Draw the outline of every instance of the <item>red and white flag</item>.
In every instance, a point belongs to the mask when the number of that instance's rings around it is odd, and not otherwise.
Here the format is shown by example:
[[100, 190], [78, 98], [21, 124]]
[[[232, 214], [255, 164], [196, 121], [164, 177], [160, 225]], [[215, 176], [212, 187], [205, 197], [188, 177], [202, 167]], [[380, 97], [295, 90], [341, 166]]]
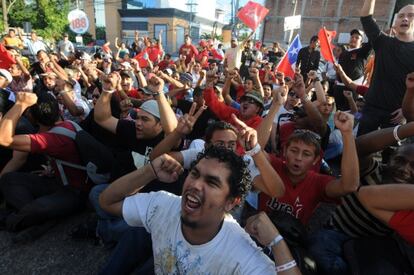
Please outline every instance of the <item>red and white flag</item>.
[[253, 30], [257, 30], [256, 29], [266, 16], [268, 14], [269, 10], [263, 6], [257, 3], [250, 1], [244, 6], [244, 7], [240, 9], [237, 15], [240, 20], [247, 26]]

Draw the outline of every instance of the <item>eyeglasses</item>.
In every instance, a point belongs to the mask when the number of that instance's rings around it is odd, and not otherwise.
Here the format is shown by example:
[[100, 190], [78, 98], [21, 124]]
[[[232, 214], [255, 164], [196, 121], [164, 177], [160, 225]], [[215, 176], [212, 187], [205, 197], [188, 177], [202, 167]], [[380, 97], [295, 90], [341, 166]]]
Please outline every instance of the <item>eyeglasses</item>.
[[317, 140], [318, 142], [321, 141], [321, 136], [314, 132], [310, 130], [306, 129], [297, 129], [294, 131], [294, 135], [295, 134], [306, 136], [306, 135], [312, 138]]

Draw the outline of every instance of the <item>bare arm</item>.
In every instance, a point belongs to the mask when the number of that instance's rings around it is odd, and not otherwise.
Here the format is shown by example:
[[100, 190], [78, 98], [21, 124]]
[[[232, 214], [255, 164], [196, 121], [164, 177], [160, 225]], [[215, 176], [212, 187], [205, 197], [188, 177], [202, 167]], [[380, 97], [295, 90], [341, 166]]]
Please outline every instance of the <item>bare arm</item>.
[[361, 11], [361, 17], [369, 16], [374, 14], [375, 4], [376, 1], [374, 0], [365, 0]]
[[112, 74], [105, 78], [104, 77], [103, 86], [103, 91], [97, 102], [95, 106], [94, 113], [94, 120], [102, 127], [111, 132], [115, 134], [116, 132], [116, 128], [118, 123], [118, 119], [112, 116], [110, 104], [111, 97], [116, 85], [117, 77]]
[[358, 112], [358, 110], [355, 100], [353, 98], [352, 92], [348, 91], [344, 91], [344, 95], [347, 100], [348, 103], [350, 107], [351, 113], [354, 114]]
[[174, 112], [168, 102], [163, 92], [164, 82], [161, 78], [153, 77], [149, 82], [148, 88], [153, 92], [156, 93], [154, 96], [158, 104], [160, 115], [160, 119], [163, 130], [167, 135], [174, 131], [177, 126], [177, 119]]
[[27, 152], [30, 152], [31, 146], [31, 141], [29, 135], [15, 135], [15, 129], [19, 119], [27, 108], [33, 105], [37, 102], [37, 96], [33, 93], [20, 92], [16, 94], [16, 102], [12, 108], [8, 111], [0, 121], [0, 145], [6, 147], [16, 150]]
[[233, 101], [233, 100], [230, 95], [230, 88], [232, 84], [232, 76], [228, 74], [225, 81], [222, 91], [222, 95], [226, 104], [229, 105], [231, 105]]
[[359, 185], [359, 165], [355, 142], [354, 137], [352, 133], [353, 125], [353, 116], [347, 113], [341, 112], [337, 112], [335, 115], [335, 124], [337, 128], [341, 131], [343, 143], [344, 144], [341, 162], [341, 167], [342, 175], [340, 179], [332, 182], [327, 185], [325, 191], [327, 196], [333, 198], [339, 197], [355, 191], [356, 191]]
[[29, 154], [28, 152], [23, 152], [14, 150], [13, 153], [12, 159], [9, 160], [0, 173], [0, 177], [7, 173], [16, 171], [22, 167], [26, 162], [27, 158]]
[[352, 81], [352, 79], [347, 76], [343, 70], [340, 64], [334, 64], [334, 66], [335, 70], [340, 77], [345, 86], [351, 90], [355, 92], [356, 92], [358, 85]]
[[171, 157], [167, 155], [162, 155], [151, 162], [151, 164], [148, 164], [118, 179], [108, 186], [102, 193], [99, 198], [99, 202], [102, 208], [109, 213], [118, 216], [122, 216], [122, 206], [125, 198], [135, 193], [141, 189], [147, 184], [156, 179], [168, 183], [177, 180], [179, 174], [183, 172], [181, 165]]
[[[259, 214], [252, 216], [247, 219], [245, 228], [246, 232], [252, 236], [257, 239], [262, 246], [266, 246], [270, 245], [273, 240], [278, 236], [280, 236], [279, 232], [272, 222], [264, 212], [259, 213]], [[280, 266], [293, 261], [294, 263], [294, 259], [292, 256], [288, 246], [286, 242], [282, 238], [280, 241], [273, 245], [271, 247], [272, 252], [276, 266]], [[296, 264], [290, 268], [284, 271], [279, 271], [278, 274], [289, 275], [300, 275], [301, 273], [299, 269]]]

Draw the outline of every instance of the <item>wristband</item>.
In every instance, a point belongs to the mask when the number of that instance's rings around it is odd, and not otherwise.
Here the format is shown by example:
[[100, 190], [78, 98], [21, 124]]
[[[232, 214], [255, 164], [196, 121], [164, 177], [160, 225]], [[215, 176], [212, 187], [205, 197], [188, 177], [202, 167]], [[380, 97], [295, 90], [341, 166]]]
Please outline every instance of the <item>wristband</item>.
[[160, 95], [160, 93], [158, 92], [154, 92], [151, 94], [155, 97]]
[[277, 272], [281, 272], [292, 268], [296, 266], [297, 266], [296, 261], [294, 260], [291, 261], [286, 263], [282, 265], [276, 266], [276, 270]]
[[402, 141], [399, 137], [398, 134], [398, 130], [401, 126], [402, 125], [397, 125], [393, 130], [393, 135], [395, 139], [396, 140], [398, 145], [400, 146], [402, 145]]
[[261, 147], [259, 143], [257, 143], [251, 150], [247, 151], [246, 150], [246, 155], [253, 156], [257, 154], [261, 151]]
[[271, 250], [271, 247], [278, 244], [279, 242], [283, 240], [283, 236], [279, 234], [266, 246], [270, 249], [268, 250]]

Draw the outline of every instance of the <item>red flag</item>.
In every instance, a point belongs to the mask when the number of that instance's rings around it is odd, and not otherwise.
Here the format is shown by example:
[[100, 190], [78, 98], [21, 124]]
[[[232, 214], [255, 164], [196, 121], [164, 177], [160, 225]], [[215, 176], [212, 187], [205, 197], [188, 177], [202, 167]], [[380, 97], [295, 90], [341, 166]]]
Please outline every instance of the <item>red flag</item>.
[[333, 39], [336, 35], [336, 31], [327, 31], [324, 26], [324, 28], [320, 29], [319, 34], [318, 32], [318, 37], [320, 41], [320, 47], [321, 51], [320, 51], [324, 59], [332, 63], [336, 63], [335, 58], [333, 55], [332, 48], [334, 48], [334, 45], [332, 45], [332, 41]]
[[143, 50], [133, 58], [138, 61], [140, 67], [142, 68], [146, 68], [149, 64], [148, 62], [149, 56], [146, 50]]
[[268, 9], [261, 5], [257, 3], [250, 1], [244, 6], [244, 7], [240, 9], [237, 15], [240, 20], [247, 26], [253, 30], [257, 30], [256, 29], [265, 17], [269, 11]]
[[13, 56], [7, 50], [4, 46], [4, 45], [0, 43], [0, 68], [3, 69], [9, 69], [11, 65], [16, 63], [16, 62]]

